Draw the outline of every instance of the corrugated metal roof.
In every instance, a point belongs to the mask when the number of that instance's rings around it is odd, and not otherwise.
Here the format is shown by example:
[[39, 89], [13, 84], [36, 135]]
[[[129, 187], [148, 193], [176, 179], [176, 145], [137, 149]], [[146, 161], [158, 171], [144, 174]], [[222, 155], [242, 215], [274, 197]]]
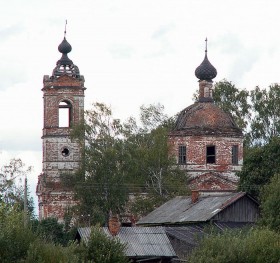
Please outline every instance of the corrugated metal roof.
[[[145, 257], [149, 256], [162, 257], [176, 257], [176, 254], [167, 236], [163, 227], [121, 227], [119, 233], [115, 237], [119, 239], [121, 243], [126, 244], [126, 250], [125, 252], [128, 257]], [[90, 236], [91, 228], [87, 227], [85, 228], [78, 228], [78, 232], [84, 242], [87, 242]], [[112, 237], [107, 227], [103, 227], [103, 230], [107, 236]]]
[[165, 230], [168, 235], [169, 236], [173, 237], [179, 240], [184, 241], [194, 246], [198, 244], [198, 242], [205, 234], [205, 226], [193, 225], [194, 226], [175, 227], [165, 227]]
[[212, 230], [222, 232], [229, 229], [239, 229], [247, 227], [251, 227], [255, 225], [254, 223], [232, 222], [222, 222], [224, 223], [218, 222], [212, 222], [214, 223], [210, 225], [206, 224], [192, 224], [185, 226], [171, 226], [165, 227], [165, 230], [168, 236], [172, 237], [185, 242], [194, 246], [196, 246], [201, 238], [205, 235], [211, 233], [211, 229], [208, 227], [211, 226]]
[[82, 241], [87, 244], [90, 236], [91, 230], [91, 228], [89, 227], [85, 227], [81, 228], [78, 228], [77, 230], [80, 236]]
[[209, 220], [217, 214], [228, 206], [233, 203], [240, 198], [246, 194], [242, 192], [237, 193], [229, 193], [221, 195], [217, 195], [201, 196], [196, 203], [192, 203], [191, 196], [180, 196], [173, 199], [167, 202], [144, 217], [137, 222], [137, 225], [152, 224], [176, 224], [186, 222], [205, 222]]

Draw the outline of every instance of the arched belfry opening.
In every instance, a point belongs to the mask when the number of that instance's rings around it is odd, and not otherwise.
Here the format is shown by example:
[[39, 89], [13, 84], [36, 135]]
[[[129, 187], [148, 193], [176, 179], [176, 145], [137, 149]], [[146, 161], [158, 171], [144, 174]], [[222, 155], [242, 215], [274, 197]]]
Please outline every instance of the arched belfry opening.
[[71, 103], [67, 100], [64, 100], [59, 103], [59, 127], [71, 127], [73, 122], [73, 108]]

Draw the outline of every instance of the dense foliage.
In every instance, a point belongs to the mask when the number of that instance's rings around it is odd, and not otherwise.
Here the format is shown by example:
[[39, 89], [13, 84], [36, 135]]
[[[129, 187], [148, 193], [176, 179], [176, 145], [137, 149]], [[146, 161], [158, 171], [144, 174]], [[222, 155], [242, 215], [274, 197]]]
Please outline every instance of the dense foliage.
[[279, 233], [274, 232], [267, 229], [252, 229], [248, 231], [230, 231], [219, 234], [212, 234], [203, 239], [200, 245], [191, 256], [188, 262], [193, 263], [237, 263], [278, 263], [280, 258], [280, 245], [279, 243], [280, 237]]
[[[136, 197], [131, 209], [137, 213], [147, 212], [147, 208], [153, 209], [154, 206], [179, 193], [186, 193], [186, 175], [178, 169], [173, 158], [168, 155], [168, 145], [167, 140], [170, 123], [163, 111], [162, 105], [152, 105], [148, 107], [141, 107], [141, 113], [140, 115], [141, 125], [138, 125], [135, 119], [131, 117], [125, 123], [121, 123], [120, 120], [114, 118], [110, 107], [100, 103], [95, 103], [92, 110], [85, 112], [85, 122], [74, 129], [73, 138], [80, 141], [83, 148], [84, 146], [84, 160], [82, 169], [73, 177], [65, 176], [64, 182], [71, 178], [68, 182], [74, 187], [77, 197], [80, 202], [78, 206], [75, 210], [81, 223], [82, 218], [86, 219], [85, 223], [91, 222], [104, 224], [107, 221], [110, 211], [114, 213], [122, 213], [129, 204], [129, 193], [133, 192]], [[150, 202], [151, 205], [147, 205], [145, 210], [141, 204]], [[142, 193], [145, 193], [144, 198]]]
[[[225, 111], [230, 113], [233, 117], [238, 126], [242, 129], [245, 136], [245, 142], [247, 146], [259, 145], [263, 145], [269, 142], [274, 136], [280, 136], [280, 86], [277, 84], [273, 84], [266, 88], [261, 88], [257, 86], [250, 91], [243, 89], [238, 89], [231, 81], [223, 80], [215, 83], [213, 91], [213, 99], [216, 104]], [[194, 94], [194, 99], [197, 99], [198, 93]]]
[[262, 146], [256, 146], [249, 148], [247, 148], [244, 154], [244, 161], [242, 171], [238, 174], [240, 178], [239, 187], [240, 190], [245, 191], [252, 195], [259, 200], [260, 193], [263, 186], [269, 183], [272, 177], [276, 174], [280, 174], [280, 137], [273, 137], [266, 145]]
[[249, 93], [247, 90], [240, 90], [233, 84], [226, 80], [222, 80], [224, 81], [216, 82], [213, 93], [213, 98], [216, 104], [222, 109], [227, 112], [230, 112], [237, 124], [240, 128], [244, 130], [247, 128], [250, 118], [250, 105], [248, 101]]
[[124, 252], [125, 250], [125, 245], [124, 245], [116, 238], [110, 238], [103, 232], [101, 228], [97, 227], [92, 227], [91, 231], [91, 235], [87, 245], [86, 248], [87, 260], [93, 260], [94, 263], [128, 263], [129, 261]]
[[18, 208], [8, 204], [1, 202], [0, 205], [0, 224], [1, 228], [0, 235], [0, 262], [7, 263], [13, 262], [17, 262], [21, 259], [25, 258], [30, 245], [35, 240], [35, 236], [33, 232], [29, 229], [25, 229], [23, 226], [23, 213]]
[[269, 184], [265, 185], [261, 193], [261, 217], [262, 215], [261, 223], [266, 226], [273, 230], [278, 231], [276, 232], [280, 233], [280, 173], [278, 173], [273, 176], [270, 181]]
[[[32, 167], [25, 167], [25, 165], [21, 159], [11, 159], [8, 163], [3, 165], [0, 169], [0, 202], [11, 205], [19, 206], [22, 210], [24, 206], [24, 179], [29, 175], [32, 170]], [[27, 190], [27, 203], [29, 215], [32, 216], [34, 211], [33, 200], [30, 194]]]

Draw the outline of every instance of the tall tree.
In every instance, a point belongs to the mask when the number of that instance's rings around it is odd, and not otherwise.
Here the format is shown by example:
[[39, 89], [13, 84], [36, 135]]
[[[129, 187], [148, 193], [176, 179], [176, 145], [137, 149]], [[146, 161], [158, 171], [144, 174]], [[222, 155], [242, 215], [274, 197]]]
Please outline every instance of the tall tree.
[[[24, 203], [24, 181], [25, 177], [29, 175], [32, 170], [31, 166], [27, 167], [22, 161], [21, 159], [16, 159], [14, 158], [0, 168], [0, 201], [10, 205], [14, 205], [19, 206], [23, 211]], [[27, 192], [28, 196], [27, 203], [30, 216], [34, 216], [33, 215], [34, 206], [32, 197], [30, 197], [29, 192]]]
[[251, 91], [250, 95], [252, 106], [253, 115], [252, 113], [251, 133], [251, 137], [256, 143], [260, 144], [264, 144], [268, 142], [272, 137], [280, 135], [280, 87], [278, 84], [270, 85], [268, 89], [261, 89], [258, 87]]
[[13, 205], [9, 203], [5, 203], [0, 201], [0, 223], [1, 227], [0, 236], [0, 262], [6, 263], [11, 262], [23, 262], [22, 260], [26, 257], [28, 249], [30, 245], [34, 240], [35, 236], [29, 228], [24, 228], [23, 219], [23, 213], [19, 206]]
[[[179, 169], [174, 158], [169, 153], [168, 134], [174, 123], [174, 118], [169, 118], [163, 113], [164, 108], [161, 104], [156, 105], [142, 106], [140, 109], [140, 117], [141, 123], [133, 129], [135, 131], [127, 138], [127, 145], [133, 146], [129, 150], [131, 157], [132, 155], [129, 175], [137, 179], [136, 183], [140, 186], [133, 191], [136, 197], [131, 208], [134, 214], [142, 215], [149, 212], [162, 203], [176, 195], [188, 194], [187, 183], [187, 175], [183, 171]], [[147, 193], [144, 197], [141, 193]], [[132, 123], [136, 123], [135, 119]]]
[[280, 173], [280, 137], [275, 137], [270, 140], [270, 142], [263, 146], [256, 146], [246, 149], [242, 171], [238, 173], [240, 179], [239, 186], [240, 190], [245, 191], [249, 193], [258, 199], [259, 199], [261, 190], [263, 186], [269, 183], [271, 179], [274, 174]]
[[230, 113], [239, 127], [244, 130], [247, 128], [250, 116], [250, 105], [248, 101], [249, 96], [249, 92], [244, 89], [241, 90], [236, 88], [236, 86], [231, 82], [224, 79], [224, 80], [217, 82], [214, 87], [213, 94], [213, 98], [215, 102], [219, 107], [225, 111]]
[[167, 198], [183, 189], [186, 190], [186, 176], [175, 166], [175, 161], [168, 156], [168, 149], [167, 138], [170, 121], [163, 112], [163, 106], [159, 105], [142, 106], [140, 115], [141, 125], [138, 125], [135, 119], [131, 117], [124, 124], [119, 120], [114, 118], [111, 109], [104, 104], [96, 103], [92, 110], [85, 112], [85, 122], [75, 129], [73, 134], [74, 138], [80, 138], [82, 146], [85, 138], [85, 146], [84, 166], [76, 177], [77, 181], [74, 185], [77, 197], [80, 201], [79, 208], [82, 215], [92, 222], [106, 222], [110, 211], [114, 213], [122, 213], [127, 206], [129, 193], [147, 193], [154, 198], [155, 196], [162, 200]]
[[75, 128], [72, 136], [79, 139], [81, 143], [81, 147], [84, 147], [84, 158], [82, 168], [76, 176], [75, 191], [80, 202], [79, 206], [79, 211], [81, 218], [86, 218], [86, 221], [92, 220], [92, 222], [106, 222], [109, 212], [118, 213], [122, 211], [128, 197], [127, 189], [124, 184], [127, 171], [123, 170], [126, 159], [123, 144], [124, 133], [122, 125], [118, 119], [113, 118], [111, 108], [101, 103], [94, 103], [93, 109], [85, 112], [85, 121]]

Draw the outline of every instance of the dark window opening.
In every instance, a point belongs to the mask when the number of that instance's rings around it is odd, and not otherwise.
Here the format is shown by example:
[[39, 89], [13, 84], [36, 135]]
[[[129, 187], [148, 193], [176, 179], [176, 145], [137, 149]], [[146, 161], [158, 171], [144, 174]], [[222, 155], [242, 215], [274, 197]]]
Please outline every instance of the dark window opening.
[[232, 164], [237, 165], [238, 165], [238, 145], [233, 145], [232, 148]]
[[65, 157], [69, 155], [70, 153], [69, 149], [68, 148], [64, 148], [62, 151], [62, 155]]
[[206, 153], [206, 162], [209, 163], [214, 163], [216, 162], [215, 158], [216, 160], [215, 155], [215, 146], [207, 146]]
[[69, 127], [71, 126], [72, 118], [72, 104], [67, 101], [61, 101], [59, 104], [59, 127]]
[[179, 146], [178, 162], [178, 164], [186, 164], [186, 146]]

